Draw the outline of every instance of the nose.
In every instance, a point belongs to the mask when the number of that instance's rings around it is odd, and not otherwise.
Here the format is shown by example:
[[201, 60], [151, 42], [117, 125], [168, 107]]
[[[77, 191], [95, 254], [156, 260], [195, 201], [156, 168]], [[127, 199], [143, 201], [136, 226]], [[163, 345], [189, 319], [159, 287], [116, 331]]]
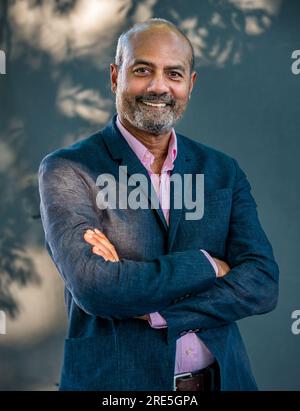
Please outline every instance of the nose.
[[153, 93], [160, 94], [169, 92], [169, 87], [164, 77], [163, 73], [154, 73], [149, 83], [147, 88], [147, 92], [151, 92]]

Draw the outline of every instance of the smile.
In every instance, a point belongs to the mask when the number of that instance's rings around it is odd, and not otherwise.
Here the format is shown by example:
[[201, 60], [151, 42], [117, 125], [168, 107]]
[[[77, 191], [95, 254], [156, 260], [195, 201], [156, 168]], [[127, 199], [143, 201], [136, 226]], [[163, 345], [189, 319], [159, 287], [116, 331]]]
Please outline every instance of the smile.
[[164, 107], [168, 104], [164, 103], [152, 103], [144, 101], [142, 101], [142, 103], [148, 106], [155, 107]]

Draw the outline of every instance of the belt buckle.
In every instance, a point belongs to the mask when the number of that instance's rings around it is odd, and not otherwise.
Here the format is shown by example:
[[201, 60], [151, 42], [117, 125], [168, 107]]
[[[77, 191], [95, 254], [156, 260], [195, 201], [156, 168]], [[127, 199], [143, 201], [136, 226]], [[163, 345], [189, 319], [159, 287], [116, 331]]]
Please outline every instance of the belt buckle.
[[192, 373], [190, 372], [185, 372], [187, 373], [182, 373], [174, 375], [173, 382], [173, 391], [177, 391], [176, 388], [176, 382], [178, 378], [187, 377], [192, 377]]

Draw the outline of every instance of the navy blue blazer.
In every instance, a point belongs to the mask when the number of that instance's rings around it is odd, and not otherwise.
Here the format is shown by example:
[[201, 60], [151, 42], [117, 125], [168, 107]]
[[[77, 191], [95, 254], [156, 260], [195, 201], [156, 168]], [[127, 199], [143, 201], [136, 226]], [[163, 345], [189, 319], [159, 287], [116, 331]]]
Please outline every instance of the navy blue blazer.
[[[128, 175], [143, 173], [151, 185], [148, 173], [117, 129], [114, 118], [103, 130], [71, 146], [55, 151], [44, 158], [39, 168], [39, 182], [42, 221], [48, 250], [65, 284], [65, 297], [68, 314], [68, 327], [60, 385], [60, 390], [172, 390], [175, 362], [176, 340], [185, 333], [194, 332], [200, 337], [214, 355], [220, 366], [222, 390], [253, 390], [257, 389], [236, 321], [245, 317], [269, 312], [276, 306], [278, 294], [278, 268], [273, 255], [272, 248], [258, 220], [255, 202], [251, 194], [249, 182], [235, 160], [227, 155], [178, 134], [178, 152], [172, 173], [185, 174], [204, 174], [204, 216], [198, 220], [185, 219], [185, 209], [176, 209], [173, 205], [174, 189], [171, 193], [170, 226], [167, 226], [161, 209], [99, 209], [97, 205], [98, 187], [95, 182], [100, 174], [108, 173], [118, 178], [120, 165], [127, 166]], [[120, 258], [119, 262], [107, 261], [91, 252], [91, 247], [83, 239], [84, 230], [97, 227], [103, 231], [114, 245]], [[216, 279], [214, 270], [200, 249], [205, 249], [214, 257], [227, 261], [232, 270], [224, 277]], [[147, 322], [133, 317], [157, 311], [167, 320], [168, 328], [153, 330]]]

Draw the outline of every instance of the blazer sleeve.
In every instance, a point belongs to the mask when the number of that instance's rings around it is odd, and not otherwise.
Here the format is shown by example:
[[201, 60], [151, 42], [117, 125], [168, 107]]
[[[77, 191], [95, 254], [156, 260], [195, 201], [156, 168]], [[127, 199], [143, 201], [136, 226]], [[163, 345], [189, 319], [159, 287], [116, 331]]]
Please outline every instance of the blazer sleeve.
[[245, 317], [268, 312], [276, 307], [278, 296], [278, 284], [279, 270], [274, 258], [272, 248], [261, 226], [257, 215], [256, 204], [251, 194], [251, 187], [244, 173], [240, 168], [234, 159], [236, 175], [233, 191], [232, 207], [229, 230], [227, 239], [225, 260], [231, 268], [229, 273], [225, 276], [217, 279], [213, 286], [178, 302], [174, 301], [165, 309], [159, 312], [167, 322], [169, 336], [177, 338], [185, 333], [199, 331], [224, 325], [236, 321]]
[[79, 307], [87, 313], [109, 319], [123, 319], [130, 318], [161, 310], [169, 305], [172, 300], [191, 292], [202, 291], [212, 286], [216, 280], [215, 271], [203, 253], [197, 250], [192, 250], [160, 256], [153, 260], [145, 262], [122, 259], [118, 262], [105, 261], [102, 257], [91, 253], [91, 246], [84, 241], [83, 236], [85, 230], [97, 227], [101, 230], [100, 220], [92, 199], [91, 190], [82, 172], [73, 161], [52, 155], [48, 155], [42, 162], [39, 169], [39, 183], [41, 216], [48, 250], [55, 264], [74, 300]]

